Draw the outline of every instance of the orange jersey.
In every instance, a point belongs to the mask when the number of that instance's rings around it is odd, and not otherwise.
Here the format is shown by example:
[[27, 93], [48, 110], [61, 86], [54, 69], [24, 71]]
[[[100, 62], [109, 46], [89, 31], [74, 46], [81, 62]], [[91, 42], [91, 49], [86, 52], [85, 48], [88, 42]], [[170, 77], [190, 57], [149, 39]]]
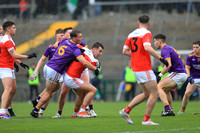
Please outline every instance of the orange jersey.
[[151, 39], [152, 35], [150, 31], [144, 28], [138, 28], [128, 35], [127, 40], [126, 40], [124, 45], [124, 49], [130, 49], [132, 51], [131, 58], [131, 66], [133, 71], [143, 71], [152, 70], [151, 63], [150, 55], [144, 48], [145, 45], [151, 45]]
[[16, 50], [15, 44], [12, 39], [12, 38], [6, 35], [5, 34], [0, 43], [0, 68], [9, 68], [13, 70], [14, 62], [14, 58], [9, 54], [11, 53], [7, 52], [13, 48]]
[[[66, 73], [73, 78], [80, 78], [82, 73], [86, 68], [84, 65], [77, 60], [73, 61], [72, 63], [67, 70]], [[89, 61], [92, 65], [96, 66], [96, 60], [93, 55], [91, 51], [89, 49], [85, 48], [84, 47], [85, 51], [83, 55], [84, 57], [87, 61]]]

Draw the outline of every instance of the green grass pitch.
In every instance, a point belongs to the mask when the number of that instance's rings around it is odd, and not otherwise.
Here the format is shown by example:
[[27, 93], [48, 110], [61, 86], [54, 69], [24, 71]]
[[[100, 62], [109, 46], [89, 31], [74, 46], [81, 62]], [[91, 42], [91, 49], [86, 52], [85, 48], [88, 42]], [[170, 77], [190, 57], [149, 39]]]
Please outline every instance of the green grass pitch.
[[163, 111], [163, 105], [161, 102], [157, 102], [151, 116], [152, 121], [161, 124], [157, 126], [145, 126], [141, 125], [144, 116], [145, 108], [146, 103], [142, 103], [133, 109], [130, 114], [131, 118], [134, 122], [132, 125], [127, 123], [119, 114], [119, 110], [123, 108], [128, 105], [128, 102], [114, 102], [94, 103], [94, 109], [98, 116], [97, 118], [70, 118], [73, 112], [74, 104], [73, 102], [65, 104], [63, 112], [63, 118], [55, 119], [50, 118], [57, 113], [58, 103], [50, 103], [43, 117], [38, 119], [33, 118], [29, 115], [32, 109], [32, 104], [24, 103], [13, 103], [13, 107], [15, 112], [17, 116], [9, 120], [0, 119], [0, 133], [41, 133], [47, 132], [58, 133], [112, 133], [173, 133], [200, 133], [200, 115], [193, 115], [194, 112], [200, 112], [200, 101], [190, 101], [185, 114], [181, 115], [177, 115], [177, 113], [181, 107], [181, 102], [173, 102], [173, 106], [176, 117], [160, 117], [161, 111]]

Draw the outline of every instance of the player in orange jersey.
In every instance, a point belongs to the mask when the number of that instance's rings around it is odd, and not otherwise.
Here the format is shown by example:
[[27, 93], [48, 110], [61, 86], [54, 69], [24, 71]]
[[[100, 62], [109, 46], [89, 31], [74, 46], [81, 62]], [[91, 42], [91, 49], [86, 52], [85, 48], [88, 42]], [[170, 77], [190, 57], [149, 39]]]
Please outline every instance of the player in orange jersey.
[[130, 111], [137, 105], [144, 101], [144, 100], [148, 98], [146, 106], [146, 110], [144, 118], [142, 122], [142, 125], [160, 125], [156, 123], [155, 123], [150, 120], [150, 116], [153, 109], [156, 103], [158, 96], [156, 77], [152, 70], [151, 63], [150, 55], [151, 55], [158, 59], [166, 65], [168, 65], [167, 61], [162, 58], [151, 46], [151, 41], [152, 35], [148, 28], [150, 25], [149, 17], [145, 15], [143, 15], [139, 17], [138, 26], [140, 27], [138, 28], [128, 35], [128, 36], [123, 48], [123, 54], [127, 56], [131, 57], [131, 67], [136, 78], [137, 82], [140, 86], [142, 88], [143, 92], [132, 99], [128, 106], [123, 109], [119, 112], [120, 114], [129, 124], [133, 124], [133, 123], [129, 116]]
[[2, 79], [2, 83], [4, 88], [4, 93], [3, 91], [2, 97], [0, 113], [0, 119], [10, 119], [10, 117], [8, 114], [8, 106], [11, 104], [12, 100], [13, 97], [16, 91], [16, 79], [13, 68], [14, 66], [14, 62], [18, 63], [19, 64], [24, 68], [28, 68], [28, 66], [22, 63], [19, 59], [29, 59], [36, 56], [35, 52], [29, 55], [23, 55], [16, 53], [15, 49], [16, 49], [14, 41], [12, 40], [12, 36], [14, 36], [16, 32], [16, 28], [14, 23], [10, 21], [6, 21], [3, 25], [3, 29], [5, 30], [5, 34], [2, 39], [0, 43], [0, 78]]

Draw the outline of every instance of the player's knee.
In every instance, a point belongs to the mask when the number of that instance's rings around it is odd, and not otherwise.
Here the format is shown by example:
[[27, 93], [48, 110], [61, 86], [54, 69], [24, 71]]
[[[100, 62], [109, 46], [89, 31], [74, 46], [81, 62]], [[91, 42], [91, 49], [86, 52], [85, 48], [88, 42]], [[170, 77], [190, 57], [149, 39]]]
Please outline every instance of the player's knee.
[[191, 93], [186, 91], [185, 94], [185, 95], [188, 99], [191, 95]]
[[95, 87], [93, 87], [92, 92], [96, 94], [97, 90]]
[[146, 98], [148, 98], [150, 94], [149, 92], [144, 92], [145, 99]]
[[16, 92], [16, 88], [12, 88], [10, 92], [13, 96]]

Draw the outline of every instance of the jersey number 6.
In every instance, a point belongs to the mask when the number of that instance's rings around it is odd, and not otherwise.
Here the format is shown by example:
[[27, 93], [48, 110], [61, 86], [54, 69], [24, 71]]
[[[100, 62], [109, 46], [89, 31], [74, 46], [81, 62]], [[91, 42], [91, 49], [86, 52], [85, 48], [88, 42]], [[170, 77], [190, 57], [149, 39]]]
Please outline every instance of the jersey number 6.
[[65, 53], [65, 49], [63, 49], [68, 47], [66, 46], [61, 46], [58, 51], [59, 56], [60, 55], [63, 55]]

